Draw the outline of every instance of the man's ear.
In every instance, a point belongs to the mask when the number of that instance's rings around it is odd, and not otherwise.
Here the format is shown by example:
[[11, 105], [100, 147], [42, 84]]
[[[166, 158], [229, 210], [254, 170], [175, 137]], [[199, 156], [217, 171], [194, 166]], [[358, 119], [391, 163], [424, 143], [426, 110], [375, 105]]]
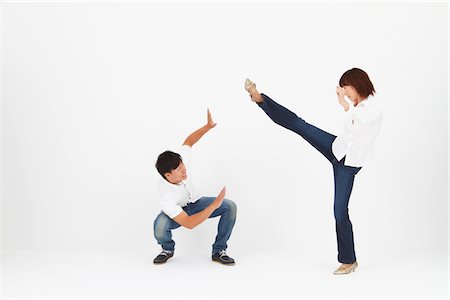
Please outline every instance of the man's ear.
[[171, 172], [166, 172], [164, 175], [164, 177], [168, 180], [170, 178], [171, 174]]

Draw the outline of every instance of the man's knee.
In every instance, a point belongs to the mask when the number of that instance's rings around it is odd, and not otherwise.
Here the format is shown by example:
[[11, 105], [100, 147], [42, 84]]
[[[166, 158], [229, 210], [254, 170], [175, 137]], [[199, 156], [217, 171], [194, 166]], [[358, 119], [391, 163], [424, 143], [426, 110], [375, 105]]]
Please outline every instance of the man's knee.
[[236, 217], [237, 211], [237, 205], [233, 201], [228, 199], [224, 199], [223, 203], [224, 207], [228, 210], [231, 216]]

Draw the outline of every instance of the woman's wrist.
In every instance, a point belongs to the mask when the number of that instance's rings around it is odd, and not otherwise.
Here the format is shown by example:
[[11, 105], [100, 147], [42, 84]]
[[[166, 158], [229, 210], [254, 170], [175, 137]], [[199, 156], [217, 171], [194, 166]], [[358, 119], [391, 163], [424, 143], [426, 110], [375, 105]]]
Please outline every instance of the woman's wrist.
[[348, 103], [343, 96], [339, 96], [339, 102], [346, 112], [347, 110], [348, 112], [349, 106], [349, 104]]

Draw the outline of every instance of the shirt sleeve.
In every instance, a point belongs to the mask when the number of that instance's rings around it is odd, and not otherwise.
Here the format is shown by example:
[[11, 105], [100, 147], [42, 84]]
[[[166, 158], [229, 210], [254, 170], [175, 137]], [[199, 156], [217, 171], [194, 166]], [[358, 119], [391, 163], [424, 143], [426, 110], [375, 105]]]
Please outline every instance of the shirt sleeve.
[[175, 203], [173, 199], [171, 199], [170, 195], [168, 195], [159, 201], [163, 212], [172, 219], [181, 213], [183, 210], [180, 206]]

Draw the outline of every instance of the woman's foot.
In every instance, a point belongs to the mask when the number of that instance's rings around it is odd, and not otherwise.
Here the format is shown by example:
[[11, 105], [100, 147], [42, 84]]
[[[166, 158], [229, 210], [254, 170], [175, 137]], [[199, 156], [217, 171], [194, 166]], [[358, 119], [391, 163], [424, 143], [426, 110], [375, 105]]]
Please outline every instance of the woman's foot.
[[339, 268], [335, 270], [333, 274], [336, 275], [343, 275], [348, 274], [355, 271], [355, 270], [358, 266], [358, 264], [356, 261], [352, 264], [342, 264]]
[[259, 103], [263, 101], [263, 99], [261, 95], [257, 90], [256, 88], [256, 84], [251, 81], [252, 80], [246, 79], [245, 84], [245, 88], [249, 93], [252, 101]]

